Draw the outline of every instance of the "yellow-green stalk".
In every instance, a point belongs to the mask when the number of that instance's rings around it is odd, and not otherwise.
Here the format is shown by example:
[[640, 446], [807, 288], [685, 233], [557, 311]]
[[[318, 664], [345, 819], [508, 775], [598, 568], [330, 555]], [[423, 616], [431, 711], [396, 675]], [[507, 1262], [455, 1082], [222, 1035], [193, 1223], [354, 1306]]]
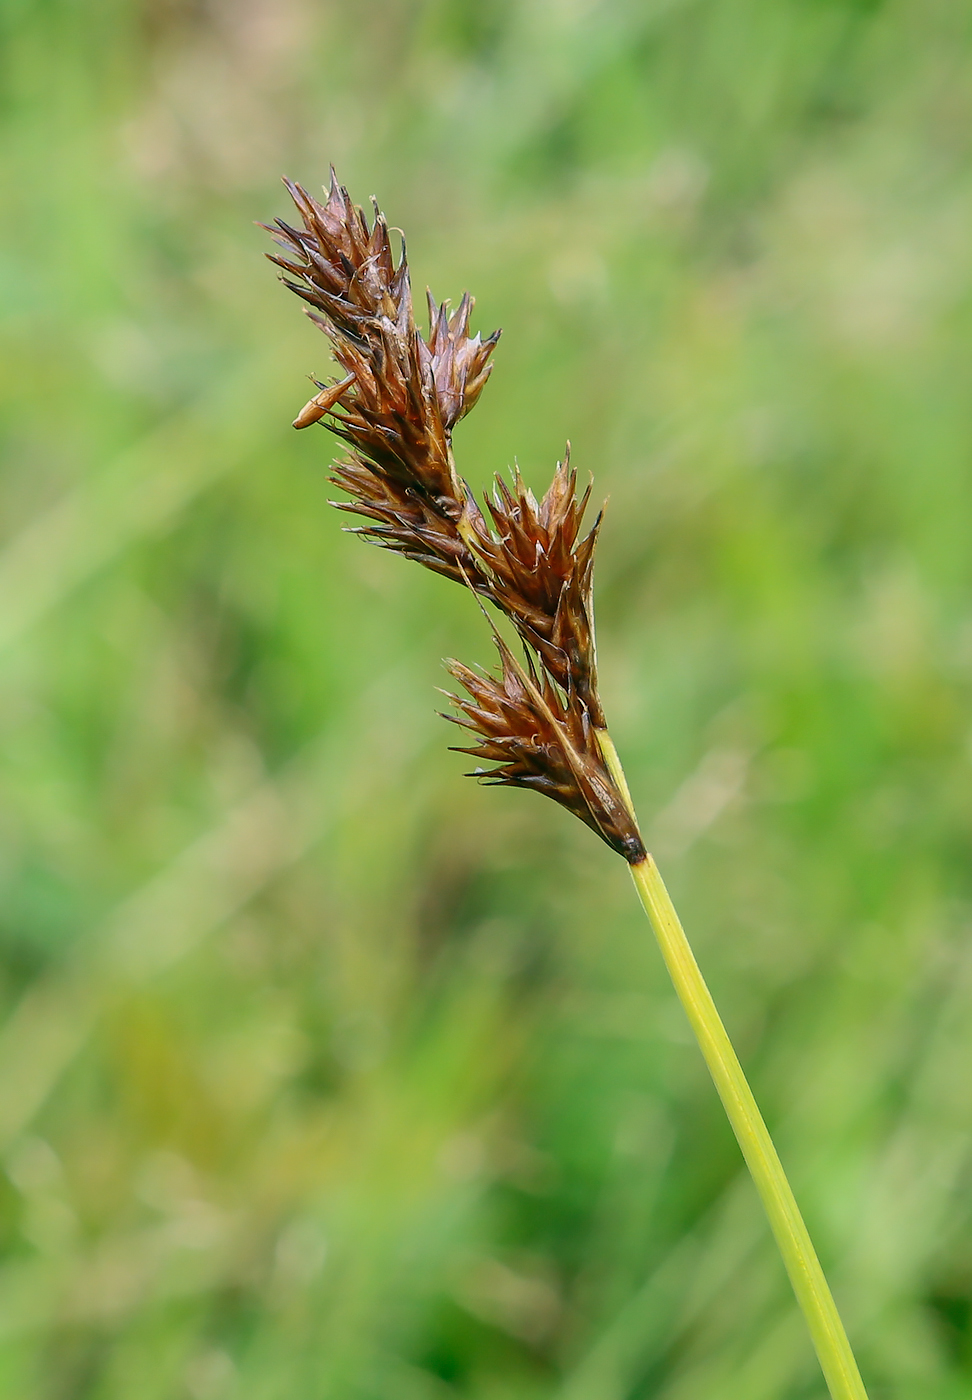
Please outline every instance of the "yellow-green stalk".
[[[868, 1400], [844, 1326], [777, 1152], [654, 859], [648, 854], [629, 866], [638, 894], [650, 921], [672, 981], [701, 1050], [764, 1207], [799, 1304], [803, 1312], [833, 1400]], [[605, 729], [597, 735], [605, 763], [630, 805], [630, 793], [615, 746]]]

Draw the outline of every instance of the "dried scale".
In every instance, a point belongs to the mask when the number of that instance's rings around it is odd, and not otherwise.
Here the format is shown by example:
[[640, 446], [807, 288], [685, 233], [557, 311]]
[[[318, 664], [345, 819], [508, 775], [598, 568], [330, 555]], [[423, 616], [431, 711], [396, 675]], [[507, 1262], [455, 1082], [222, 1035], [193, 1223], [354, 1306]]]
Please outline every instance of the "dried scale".
[[269, 230], [284, 253], [270, 256], [329, 340], [342, 375], [331, 385], [322, 384], [294, 421], [298, 429], [321, 421], [350, 446], [350, 456], [335, 466], [333, 480], [350, 498], [335, 505], [368, 521], [357, 533], [467, 587], [509, 619], [525, 650], [522, 666], [496, 630], [500, 676], [481, 674], [453, 660], [446, 666], [470, 698], [450, 697], [460, 713], [449, 717], [477, 739], [459, 750], [493, 766], [473, 773], [486, 783], [534, 789], [566, 807], [626, 859], [672, 979], [752, 1175], [804, 1315], [833, 1400], [867, 1400], [856, 1361], [782, 1165], [656, 865], [642, 843], [621, 765], [608, 732], [598, 692], [593, 617], [593, 558], [601, 516], [583, 539], [580, 527], [591, 489], [578, 500], [575, 473], [566, 457], [539, 503], [516, 471], [511, 483], [498, 476], [484, 512], [454, 467], [451, 430], [478, 400], [491, 370], [491, 354], [500, 334], [469, 336], [473, 299], [466, 293], [454, 313], [429, 297], [429, 338], [416, 329], [404, 246], [396, 267], [388, 227], [376, 204], [372, 225], [339, 184], [333, 171], [324, 205], [287, 180], [302, 227], [277, 220]]

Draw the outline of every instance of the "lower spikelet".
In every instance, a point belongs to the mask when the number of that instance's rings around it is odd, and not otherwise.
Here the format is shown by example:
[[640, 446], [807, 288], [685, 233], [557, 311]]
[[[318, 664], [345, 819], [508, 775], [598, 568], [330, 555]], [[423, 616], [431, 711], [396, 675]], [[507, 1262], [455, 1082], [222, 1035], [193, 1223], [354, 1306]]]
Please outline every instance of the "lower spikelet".
[[502, 666], [499, 678], [475, 671], [456, 661], [446, 662], [447, 671], [469, 693], [470, 699], [448, 695], [462, 714], [445, 718], [480, 737], [475, 746], [456, 749], [494, 767], [470, 774], [489, 784], [523, 787], [543, 793], [573, 813], [630, 863], [640, 860], [646, 854], [638, 829], [623, 797], [608, 772], [586, 709], [566, 698], [552, 682], [528, 662], [528, 669], [521, 667], [500, 635], [493, 633]]

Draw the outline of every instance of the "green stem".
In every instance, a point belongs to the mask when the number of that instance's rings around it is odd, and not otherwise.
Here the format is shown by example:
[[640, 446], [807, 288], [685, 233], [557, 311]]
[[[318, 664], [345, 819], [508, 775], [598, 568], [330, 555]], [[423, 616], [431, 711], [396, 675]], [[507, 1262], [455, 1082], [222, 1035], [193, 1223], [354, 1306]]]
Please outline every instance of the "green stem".
[[[648, 855], [630, 868], [638, 893], [650, 920], [672, 980], [698, 1042], [765, 1209], [793, 1287], [806, 1321], [833, 1400], [867, 1400], [865, 1389], [844, 1328], [809, 1235], [773, 1143], [654, 860]], [[621, 791], [630, 799], [615, 749], [605, 732], [598, 735], [605, 759]]]

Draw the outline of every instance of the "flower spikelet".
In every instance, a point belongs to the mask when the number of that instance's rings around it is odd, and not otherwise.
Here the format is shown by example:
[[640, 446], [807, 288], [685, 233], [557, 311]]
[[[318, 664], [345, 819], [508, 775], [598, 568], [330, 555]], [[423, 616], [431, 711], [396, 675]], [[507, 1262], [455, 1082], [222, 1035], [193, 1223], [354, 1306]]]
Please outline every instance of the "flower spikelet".
[[302, 220], [299, 228], [278, 220], [271, 231], [282, 251], [270, 257], [284, 271], [284, 283], [307, 303], [306, 311], [328, 337], [341, 374], [333, 383], [323, 384], [297, 417], [296, 428], [322, 422], [350, 446], [350, 455], [334, 467], [332, 479], [351, 499], [333, 504], [365, 521], [353, 531], [468, 587], [508, 617], [525, 649], [525, 668], [494, 631], [501, 664], [499, 677], [478, 673], [454, 661], [447, 668], [471, 698], [451, 697], [460, 711], [452, 720], [476, 736], [476, 746], [461, 749], [489, 766], [476, 772], [486, 783], [533, 788], [570, 810], [630, 862], [645, 855], [635, 820], [604, 756], [605, 719], [598, 695], [593, 616], [593, 559], [601, 517], [582, 535], [590, 486], [579, 497], [568, 451], [539, 502], [516, 470], [511, 481], [498, 476], [484, 513], [453, 465], [452, 430], [477, 401], [489, 375], [498, 332], [486, 338], [468, 333], [474, 299], [465, 293], [455, 311], [428, 296], [430, 332], [425, 340], [415, 324], [404, 240], [397, 262], [388, 227], [377, 205], [371, 223], [331, 171], [325, 204], [292, 182], [285, 182]]
[[474, 579], [479, 571], [466, 537], [483, 527], [481, 514], [465, 484], [456, 475], [451, 453], [451, 428], [477, 400], [490, 371], [489, 356], [499, 333], [484, 341], [467, 333], [473, 298], [465, 296], [453, 316], [430, 300], [431, 338], [427, 344], [415, 326], [405, 246], [396, 266], [388, 225], [376, 206], [373, 226], [332, 174], [327, 201], [323, 205], [295, 183], [284, 181], [303, 220], [300, 229], [279, 220], [271, 231], [284, 254], [267, 255], [285, 272], [284, 283], [308, 304], [308, 314], [328, 337], [343, 376], [335, 385], [318, 384], [319, 392], [299, 414], [294, 426], [306, 426], [327, 417], [329, 428], [352, 446], [351, 459], [337, 467], [335, 481], [353, 497], [340, 507], [376, 522], [361, 529], [363, 534], [458, 580]]
[[430, 328], [428, 347], [437, 398], [444, 425], [448, 432], [475, 405], [492, 370], [491, 352], [500, 336], [499, 329], [483, 341], [480, 336], [470, 337], [468, 333], [469, 319], [476, 300], [465, 292], [456, 311], [450, 317], [448, 301], [437, 307], [429, 290], [427, 294]]
[[552, 798], [597, 832], [607, 844], [631, 863], [640, 860], [646, 853], [634, 819], [605, 765], [588, 711], [564, 694], [528, 660], [528, 669], [523, 669], [499, 634], [493, 633], [502, 664], [500, 677], [479, 673], [454, 660], [445, 663], [450, 675], [464, 687], [471, 699], [449, 696], [462, 714], [446, 718], [480, 737], [476, 746], [456, 749], [495, 766], [472, 773], [485, 783], [530, 788]]
[[472, 544], [486, 568], [491, 596], [499, 608], [510, 617], [524, 641], [538, 652], [545, 667], [565, 691], [574, 690], [597, 728], [605, 723], [597, 691], [596, 658], [593, 619], [593, 560], [601, 514], [586, 537], [579, 539], [582, 519], [591, 494], [590, 486], [579, 499], [576, 490], [576, 471], [569, 466], [569, 446], [563, 462], [558, 462], [553, 481], [539, 503], [515, 470], [512, 487], [498, 475], [494, 495], [486, 501], [496, 533], [477, 532]]

